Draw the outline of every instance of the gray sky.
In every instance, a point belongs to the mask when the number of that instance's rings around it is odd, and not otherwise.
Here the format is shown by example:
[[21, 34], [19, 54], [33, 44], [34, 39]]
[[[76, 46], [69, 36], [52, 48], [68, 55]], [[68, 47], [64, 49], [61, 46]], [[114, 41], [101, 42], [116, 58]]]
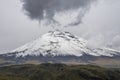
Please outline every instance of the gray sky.
[[[72, 32], [74, 34], [84, 38], [87, 40], [88, 40], [88, 45], [92, 47], [100, 46], [104, 46], [108, 45], [111, 46], [112, 44], [112, 48], [120, 50], [120, 0], [100, 0], [100, 1], [93, 5], [90, 9], [85, 15], [82, 20], [82, 22], [81, 24], [74, 27], [62, 28], [64, 30]], [[39, 25], [37, 21], [33, 20], [30, 20], [28, 16], [25, 15], [23, 10], [22, 7], [22, 3], [18, 0], [0, 0], [1, 1], [0, 4], [0, 53], [10, 51], [25, 44], [26, 43], [33, 40], [37, 38], [48, 31], [49, 30], [51, 30], [50, 27], [44, 27]], [[61, 20], [61, 18], [58, 17], [58, 20]], [[95, 43], [96, 41], [97, 43], [97, 44]]]

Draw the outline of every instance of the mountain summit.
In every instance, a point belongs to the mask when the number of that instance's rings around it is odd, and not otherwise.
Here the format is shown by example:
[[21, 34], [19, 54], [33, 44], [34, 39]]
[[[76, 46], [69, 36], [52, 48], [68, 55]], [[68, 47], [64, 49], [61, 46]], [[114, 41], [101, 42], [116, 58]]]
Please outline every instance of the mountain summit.
[[53, 30], [55, 31], [50, 31], [39, 38], [31, 42], [26, 44], [21, 47], [14, 50], [8, 53], [0, 55], [0, 58], [4, 58], [5, 59], [14, 61], [23, 62], [27, 60], [36, 60], [36, 59], [42, 62], [53, 61], [51, 62], [56, 62], [70, 60], [74, 60], [78, 61], [80, 60], [87, 61], [92, 60], [99, 57], [106, 57], [113, 58], [120, 55], [120, 52], [112, 49], [106, 48], [101, 48], [91, 49], [91, 48], [87, 46], [87, 41], [72, 34], [71, 33], [58, 30]]
[[49, 32], [45, 34], [41, 37], [36, 40], [29, 43], [19, 48], [12, 51], [11, 53], [17, 53], [16, 56], [19, 57], [21, 56], [24, 57], [28, 55], [32, 55], [39, 56], [37, 55], [50, 56], [61, 56], [59, 55], [63, 56], [70, 55], [78, 56], [82, 56], [83, 52], [87, 52], [86, 43], [86, 41], [81, 38], [79, 38], [68, 32], [63, 32], [59, 30], [54, 30], [56, 31], [49, 31]]

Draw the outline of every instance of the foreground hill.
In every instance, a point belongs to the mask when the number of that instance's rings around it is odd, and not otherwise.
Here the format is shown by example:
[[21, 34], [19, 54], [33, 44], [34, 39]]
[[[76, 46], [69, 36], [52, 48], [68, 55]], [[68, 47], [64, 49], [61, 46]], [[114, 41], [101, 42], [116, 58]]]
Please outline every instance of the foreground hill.
[[74, 65], [69, 66], [71, 65], [57, 64], [41, 64], [39, 65], [16, 65], [12, 66], [0, 67], [0, 80], [120, 80], [120, 69], [112, 69], [102, 68], [97, 66], [89, 65], [76, 65], [72, 66]]

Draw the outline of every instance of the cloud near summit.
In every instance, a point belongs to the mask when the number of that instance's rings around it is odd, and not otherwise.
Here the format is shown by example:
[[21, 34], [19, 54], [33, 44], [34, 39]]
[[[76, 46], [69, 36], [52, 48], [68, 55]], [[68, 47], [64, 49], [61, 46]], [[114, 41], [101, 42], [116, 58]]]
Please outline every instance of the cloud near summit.
[[[80, 17], [78, 18], [72, 23], [66, 24], [69, 25], [76, 25], [80, 23], [86, 12], [90, 7], [93, 2], [98, 0], [22, 0], [23, 4], [23, 8], [25, 11], [25, 12], [29, 17], [30, 18], [33, 20], [37, 20], [40, 21], [44, 19], [47, 19], [52, 21], [57, 22], [53, 17], [60, 12], [68, 11], [69, 12], [71, 10], [76, 10], [80, 9], [80, 11], [78, 13], [77, 17]], [[72, 12], [71, 15], [73, 15]]]

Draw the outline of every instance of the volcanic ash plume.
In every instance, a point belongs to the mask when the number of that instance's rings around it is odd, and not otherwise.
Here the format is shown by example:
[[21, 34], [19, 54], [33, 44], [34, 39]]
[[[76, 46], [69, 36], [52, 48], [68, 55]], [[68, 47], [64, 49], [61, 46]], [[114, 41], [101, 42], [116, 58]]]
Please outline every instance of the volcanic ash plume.
[[86, 12], [90, 7], [92, 3], [96, 1], [97, 0], [22, 0], [23, 4], [23, 8], [24, 8], [26, 14], [33, 20], [38, 20], [38, 21], [47, 20], [46, 22], [48, 23], [46, 24], [51, 24], [51, 23], [63, 26], [74, 26], [80, 24], [82, 19], [84, 16]]

